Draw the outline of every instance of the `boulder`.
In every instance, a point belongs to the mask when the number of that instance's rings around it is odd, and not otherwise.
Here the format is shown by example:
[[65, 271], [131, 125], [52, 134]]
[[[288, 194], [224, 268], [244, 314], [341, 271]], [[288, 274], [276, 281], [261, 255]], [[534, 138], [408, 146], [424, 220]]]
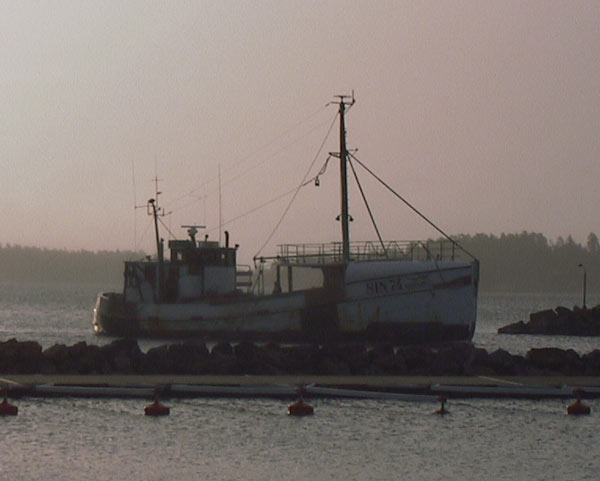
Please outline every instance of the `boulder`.
[[600, 376], [600, 350], [596, 349], [580, 357], [583, 365], [584, 375], [589, 376]]
[[314, 374], [325, 375], [350, 375], [350, 368], [341, 353], [341, 346], [329, 345], [325, 345], [312, 351], [311, 361], [313, 368]]
[[463, 343], [440, 347], [433, 357], [431, 371], [433, 375], [452, 375], [456, 376], [460, 375], [464, 375], [467, 369], [467, 365], [472, 355], [474, 348], [473, 344]]
[[369, 362], [368, 374], [381, 375], [394, 375], [408, 372], [407, 371], [406, 362], [402, 355], [397, 356], [393, 346], [390, 344], [377, 344], [367, 351]]
[[141, 371], [145, 374], [168, 374], [173, 372], [173, 362], [169, 355], [169, 345], [161, 345], [149, 349], [143, 359], [141, 365]]
[[576, 364], [580, 360], [579, 356], [575, 351], [571, 350], [566, 351], [558, 348], [532, 348], [527, 353], [525, 357], [526, 361], [532, 366], [544, 372], [550, 373], [562, 373], [568, 371], [570, 367]]
[[40, 372], [41, 368], [45, 364], [45, 359], [42, 353], [42, 348], [40, 344], [34, 341], [19, 341], [13, 338], [7, 341], [0, 343], [0, 372], [6, 373], [25, 374], [31, 374]]
[[497, 333], [504, 334], [532, 334], [555, 335], [598, 336], [600, 336], [600, 305], [590, 309], [583, 309], [576, 307], [572, 310], [562, 306], [558, 306], [553, 310], [547, 310], [531, 313], [529, 322], [525, 323], [521, 321], [499, 328]]
[[513, 355], [502, 349], [497, 349], [497, 350], [489, 354], [487, 361], [488, 365], [492, 368], [497, 375], [517, 375], [522, 373], [525, 362], [524, 356]]
[[336, 347], [337, 356], [346, 364], [350, 374], [355, 375], [366, 374], [370, 364], [370, 359], [369, 354], [365, 345], [358, 343], [352, 343], [350, 344], [343, 345]]
[[231, 375], [236, 374], [241, 374], [241, 368], [230, 343], [224, 342], [214, 345], [210, 353], [210, 369], [212, 373], [217, 374]]
[[527, 324], [522, 320], [515, 323], [510, 324], [499, 328], [497, 332], [500, 334], [530, 334], [530, 329], [529, 324]]
[[204, 342], [198, 341], [188, 341], [178, 344], [171, 344], [168, 348], [169, 365], [173, 374], [203, 374], [210, 371], [210, 354]]
[[401, 359], [407, 374], [416, 375], [431, 375], [432, 369], [434, 362], [435, 352], [433, 348], [422, 346], [400, 346], [395, 353], [399, 361]]
[[116, 340], [109, 344], [100, 347], [98, 355], [98, 361], [101, 365], [101, 371], [105, 374], [111, 373], [130, 374], [140, 372], [143, 364], [143, 355], [136, 340], [125, 338]]
[[239, 344], [234, 347], [234, 353], [238, 362], [239, 367], [242, 373], [258, 375], [259, 374], [272, 375], [281, 373], [280, 369], [273, 364], [272, 363], [273, 359], [270, 355], [270, 352], [258, 346], [251, 342], [246, 341]]
[[285, 373], [292, 374], [310, 374], [319, 369], [314, 365], [319, 361], [318, 350], [318, 346], [310, 345], [299, 345], [295, 346], [290, 346], [282, 347], [281, 351], [284, 356], [284, 364], [283, 368]]
[[465, 375], [495, 375], [496, 373], [489, 358], [489, 354], [484, 348], [474, 348], [469, 358], [466, 362], [465, 369]]

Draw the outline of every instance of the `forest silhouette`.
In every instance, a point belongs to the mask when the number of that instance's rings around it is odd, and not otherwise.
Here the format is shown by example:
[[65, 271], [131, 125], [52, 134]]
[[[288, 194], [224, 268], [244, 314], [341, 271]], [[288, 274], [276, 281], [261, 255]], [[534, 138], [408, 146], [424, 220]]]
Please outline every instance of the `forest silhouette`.
[[600, 278], [600, 244], [596, 234], [590, 232], [585, 246], [575, 242], [571, 236], [551, 242], [542, 234], [524, 231], [518, 234], [502, 234], [498, 236], [486, 234], [466, 235], [456, 236], [455, 240], [480, 260], [481, 277], [480, 286], [483, 291], [532, 292], [581, 292], [584, 273], [587, 274], [587, 292], [598, 292], [599, 283], [595, 281]]
[[123, 261], [130, 259], [140, 259], [144, 257], [143, 252], [134, 253], [130, 251], [101, 251], [95, 252], [83, 250], [77, 251], [62, 250], [33, 247], [24, 247], [17, 245], [0, 246], [0, 280], [18, 282], [66, 282], [85, 283], [98, 282], [113, 285], [121, 281], [123, 277]]
[[[587, 275], [587, 288], [590, 293], [598, 292], [600, 285], [596, 280], [600, 278], [600, 243], [596, 234], [589, 233], [585, 246], [575, 242], [571, 236], [550, 241], [543, 234], [524, 231], [517, 234], [502, 234], [498, 236], [492, 234], [456, 235], [455, 240], [480, 260], [480, 290], [485, 291], [524, 292], [581, 292], [584, 269]], [[146, 254], [142, 252], [120, 251], [74, 251], [5, 245], [0, 247], [0, 280], [22, 282], [99, 282], [114, 286], [122, 281], [123, 260], [142, 259]]]

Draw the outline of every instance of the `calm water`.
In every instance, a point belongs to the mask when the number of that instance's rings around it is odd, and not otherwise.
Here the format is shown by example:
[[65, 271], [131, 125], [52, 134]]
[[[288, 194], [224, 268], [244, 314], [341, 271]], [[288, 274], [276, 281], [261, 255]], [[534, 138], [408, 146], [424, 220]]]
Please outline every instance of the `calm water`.
[[[168, 400], [172, 415], [158, 420], [143, 416], [144, 400], [42, 399], [18, 399], [20, 413], [17, 417], [0, 419], [0, 480], [62, 479], [129, 480], [205, 479], [216, 480], [326, 480], [438, 480], [461, 479], [574, 480], [597, 479], [600, 462], [598, 436], [600, 400], [591, 401], [592, 415], [576, 419], [565, 415], [567, 401], [481, 400], [451, 401], [448, 406], [451, 414], [442, 418], [431, 414], [438, 406], [429, 403], [389, 401], [314, 400], [315, 416], [296, 419], [285, 414], [288, 402], [275, 400], [234, 400], [228, 399]], [[57, 342], [72, 344], [81, 340], [99, 344], [110, 340], [95, 337], [91, 331], [91, 312], [96, 294], [103, 286], [37, 285], [1, 284], [0, 289], [0, 341], [10, 338], [38, 340], [45, 348]], [[514, 353], [525, 353], [530, 347], [554, 346], [586, 352], [598, 347], [600, 338], [562, 338], [538, 336], [497, 336], [496, 328], [527, 317], [530, 311], [561, 305], [571, 307], [581, 301], [577, 295], [482, 295], [475, 344], [491, 351], [500, 347]], [[594, 306], [598, 301], [591, 297], [587, 303]]]

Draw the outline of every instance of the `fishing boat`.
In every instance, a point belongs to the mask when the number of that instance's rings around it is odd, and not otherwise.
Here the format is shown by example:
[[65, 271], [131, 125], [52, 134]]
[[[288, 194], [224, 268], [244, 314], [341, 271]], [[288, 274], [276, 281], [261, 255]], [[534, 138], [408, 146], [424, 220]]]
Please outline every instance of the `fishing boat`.
[[[95, 332], [112, 336], [202, 338], [207, 340], [296, 342], [384, 342], [396, 344], [471, 340], [475, 329], [479, 274], [479, 261], [413, 207], [408, 205], [442, 234], [440, 240], [424, 242], [382, 241], [350, 242], [347, 170], [351, 160], [358, 160], [346, 147], [345, 113], [354, 103], [354, 96], [337, 96], [335, 103], [338, 107], [340, 150], [334, 156], [340, 160], [341, 194], [341, 240], [327, 244], [283, 244], [275, 255], [256, 259], [255, 269], [241, 269], [236, 260], [238, 246], [231, 246], [228, 232], [223, 243], [197, 239], [199, 226], [187, 226], [188, 239], [168, 241], [169, 256], [165, 255], [157, 221], [160, 211], [157, 198], [148, 200], [148, 212], [154, 219], [157, 252], [155, 258], [125, 262], [123, 291], [99, 293], [94, 310], [93, 325]], [[318, 283], [307, 286], [300, 282], [306, 272], [317, 273]], [[272, 289], [264, 290], [265, 272], [273, 273]], [[408, 203], [385, 183], [381, 183], [403, 201]]]

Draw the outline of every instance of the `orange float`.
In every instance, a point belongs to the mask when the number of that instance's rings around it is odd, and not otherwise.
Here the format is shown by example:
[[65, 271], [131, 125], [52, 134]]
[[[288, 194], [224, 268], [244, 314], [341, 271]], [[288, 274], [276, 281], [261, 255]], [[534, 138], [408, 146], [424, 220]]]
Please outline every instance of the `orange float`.
[[145, 415], [152, 416], [162, 416], [170, 414], [170, 408], [164, 405], [157, 401], [155, 401], [150, 405], [146, 406], [144, 410]]
[[301, 399], [292, 404], [288, 406], [288, 415], [300, 416], [311, 415], [315, 412], [312, 406], [306, 403]]
[[575, 402], [568, 406], [567, 411], [568, 415], [587, 415], [591, 413], [591, 411], [590, 407], [581, 402], [580, 400], [576, 400]]
[[568, 406], [567, 411], [567, 415], [589, 415], [591, 411], [590, 407], [585, 404], [581, 402], [581, 398], [584, 393], [583, 389], [576, 389], [572, 392], [576, 398], [575, 402]]
[[18, 415], [18, 407], [9, 403], [6, 397], [4, 397], [4, 399], [0, 404], [0, 416]]

